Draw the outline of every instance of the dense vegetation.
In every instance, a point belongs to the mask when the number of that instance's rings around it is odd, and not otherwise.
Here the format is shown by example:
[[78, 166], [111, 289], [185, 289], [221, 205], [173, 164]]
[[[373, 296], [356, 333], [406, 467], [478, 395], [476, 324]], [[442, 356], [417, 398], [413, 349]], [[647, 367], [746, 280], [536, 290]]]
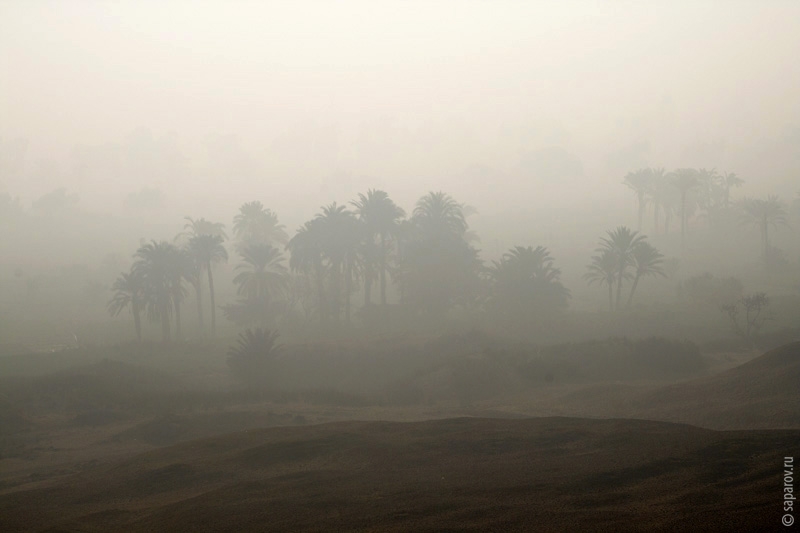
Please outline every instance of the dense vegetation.
[[[480, 325], [518, 336], [562, 332], [560, 340], [571, 339], [581, 315], [569, 311], [574, 291], [604, 287], [610, 323], [585, 327], [584, 338], [636, 332], [637, 318], [630, 313], [648, 285], [661, 288], [647, 295], [650, 309], [672, 289], [673, 297], [704, 306], [733, 332], [752, 345], [769, 314], [769, 295], [744, 286], [736, 277], [717, 278], [708, 273], [678, 278], [675, 273], [686, 266], [685, 251], [695, 230], [730, 232], [732, 228], [756, 227], [761, 237], [761, 277], [769, 282], [792, 283], [792, 261], [770, 240], [771, 230], [789, 224], [790, 211], [775, 195], [764, 199], [732, 198], [732, 190], [744, 182], [734, 174], [684, 168], [673, 171], [646, 168], [627, 174], [622, 183], [633, 191], [637, 207], [637, 231], [622, 225], [599, 236], [597, 249], [585, 251], [584, 287], [564, 285], [561, 264], [546, 245], [517, 244], [492, 261], [481, 258], [480, 240], [467, 220], [478, 211], [441, 191], [424, 194], [408, 213], [384, 191], [370, 189], [345, 205], [332, 202], [290, 235], [274, 211], [258, 201], [245, 202], [233, 217], [230, 235], [224, 222], [186, 216], [184, 230], [170, 240], [141, 241], [128, 270], [119, 273], [110, 286], [95, 278], [83, 289], [96, 305], [102, 297], [111, 316], [130, 314], [132, 335], [141, 343], [148, 323], [158, 324], [161, 339], [214, 339], [218, 328], [218, 312], [241, 332], [245, 328], [266, 328], [287, 334], [331, 336], [341, 333], [435, 329], [455, 321], [465, 327]], [[42, 198], [28, 211], [7, 195], [2, 197], [5, 232], [27, 225], [45, 225], [73, 207], [77, 199], [61, 189]], [[761, 294], [763, 310], [755, 326], [734, 307]], [[679, 231], [681, 245], [667, 257], [655, 245]], [[28, 277], [28, 297], [35, 296], [41, 287]], [[102, 296], [106, 286], [112, 291], [110, 299]], [[225, 299], [218, 303], [220, 289]]]

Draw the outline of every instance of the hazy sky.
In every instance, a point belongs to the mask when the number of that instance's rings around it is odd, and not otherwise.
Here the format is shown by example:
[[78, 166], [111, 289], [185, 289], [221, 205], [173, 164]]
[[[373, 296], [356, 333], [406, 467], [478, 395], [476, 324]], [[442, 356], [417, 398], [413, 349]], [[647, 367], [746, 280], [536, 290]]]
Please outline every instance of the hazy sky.
[[260, 199], [278, 211], [290, 226], [310, 216], [323, 201], [346, 201], [369, 186], [385, 187], [405, 208], [426, 190], [442, 188], [488, 215], [526, 206], [568, 206], [629, 197], [620, 183], [624, 173], [640, 165], [713, 167], [741, 174], [748, 182], [745, 193], [787, 195], [800, 188], [800, 1], [578, 2], [178, 2], [26, 1], [0, 1], [0, 136], [6, 144], [19, 137], [29, 140], [24, 173], [0, 176], [0, 188], [29, 200], [60, 185], [79, 193], [84, 202], [116, 206], [127, 193], [149, 185], [163, 189], [179, 209], [230, 210], [244, 200]]

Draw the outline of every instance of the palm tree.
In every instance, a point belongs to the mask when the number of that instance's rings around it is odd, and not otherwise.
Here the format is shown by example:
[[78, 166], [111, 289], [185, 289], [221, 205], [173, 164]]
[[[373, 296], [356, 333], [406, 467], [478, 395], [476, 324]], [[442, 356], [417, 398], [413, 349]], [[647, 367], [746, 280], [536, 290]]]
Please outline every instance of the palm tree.
[[634, 281], [630, 291], [627, 306], [631, 306], [632, 299], [641, 277], [646, 276], [658, 276], [667, 277], [662, 267], [663, 261], [663, 256], [658, 250], [648, 243], [644, 241], [640, 241], [635, 246], [632, 251], [633, 266], [635, 269]]
[[642, 223], [646, 205], [646, 196], [652, 188], [653, 173], [651, 169], [647, 168], [643, 168], [634, 172], [628, 173], [625, 177], [623, 183], [633, 190], [637, 198], [638, 204], [638, 224], [637, 229], [641, 232]]
[[108, 304], [108, 310], [111, 315], [115, 317], [124, 309], [129, 308], [133, 316], [137, 341], [141, 342], [142, 338], [141, 323], [140, 313], [144, 302], [144, 285], [142, 277], [138, 271], [133, 270], [129, 273], [121, 273], [110, 289], [115, 292]]
[[584, 276], [591, 286], [596, 282], [601, 285], [605, 284], [608, 288], [609, 310], [614, 311], [613, 289], [620, 271], [618, 255], [608, 249], [600, 249], [598, 255], [593, 256], [591, 262], [587, 267], [588, 272]]
[[160, 320], [162, 327], [162, 339], [167, 342], [171, 339], [170, 324], [173, 307], [173, 300], [175, 293], [174, 281], [175, 259], [176, 259], [175, 246], [165, 241], [158, 242], [154, 240], [142, 246], [136, 251], [133, 270], [137, 275], [142, 277], [148, 317], [153, 321]]
[[475, 296], [481, 285], [479, 273], [483, 268], [477, 250], [470, 245], [464, 206], [442, 192], [430, 192], [418, 201], [409, 224], [403, 226], [404, 239], [400, 248], [401, 260], [396, 275], [399, 282], [403, 300], [434, 318], [441, 318], [451, 305], [458, 303], [469, 305], [475, 302]]
[[361, 253], [366, 235], [364, 224], [356, 218], [352, 217], [347, 221], [343, 237], [344, 256], [343, 271], [345, 282], [345, 320], [349, 325], [351, 318], [351, 299], [350, 297], [353, 292], [353, 283], [358, 284], [358, 278], [363, 268], [363, 263]]
[[364, 227], [365, 238], [359, 244], [358, 251], [358, 255], [360, 259], [361, 273], [363, 275], [364, 289], [364, 307], [372, 306], [372, 286], [375, 282], [376, 278], [380, 279], [380, 276], [376, 274], [376, 270], [380, 270], [381, 260], [381, 251], [380, 247], [375, 241], [374, 236], [370, 236], [365, 224]]
[[[656, 212], [656, 215], [662, 211], [664, 215], [664, 234], [668, 234], [672, 218], [680, 211], [680, 193], [673, 183], [674, 173], [667, 173], [662, 169], [655, 169], [653, 175], [653, 189], [651, 193]], [[659, 232], [658, 223], [659, 217], [656, 216], [655, 226], [655, 231]]]
[[607, 232], [608, 237], [601, 238], [601, 245], [602, 249], [611, 251], [617, 258], [617, 268], [618, 268], [615, 305], [616, 309], [620, 309], [620, 304], [623, 281], [626, 277], [627, 272], [627, 267], [633, 265], [633, 251], [646, 237], [624, 226], [620, 226], [614, 230]]
[[230, 348], [228, 352], [228, 365], [235, 376], [242, 381], [252, 383], [260, 381], [264, 376], [265, 366], [281, 354], [283, 347], [276, 342], [279, 336], [277, 332], [266, 329], [257, 328], [253, 330], [248, 328], [237, 337], [237, 345]]
[[341, 281], [343, 276], [346, 284], [347, 300], [349, 302], [354, 256], [357, 252], [360, 235], [354, 214], [345, 207], [334, 202], [332, 204], [322, 207], [322, 212], [315, 217], [318, 222], [317, 229], [320, 233], [320, 241], [322, 253], [329, 263], [329, 272], [332, 287], [331, 294], [332, 308], [334, 319], [338, 321], [342, 302], [341, 293]]
[[680, 194], [681, 233], [681, 247], [685, 247], [685, 233], [688, 220], [688, 193], [697, 188], [699, 183], [698, 174], [695, 169], [683, 168], [673, 172], [672, 180], [672, 184], [676, 187]]
[[186, 248], [185, 252], [186, 256], [186, 269], [184, 276], [192, 286], [195, 292], [195, 297], [197, 305], [199, 332], [200, 337], [204, 338], [205, 333], [204, 318], [202, 300], [202, 265], [192, 255], [190, 251]]
[[776, 228], [778, 224], [787, 224], [787, 220], [786, 213], [782, 204], [776, 195], [769, 195], [766, 200], [760, 199], [744, 199], [741, 204], [742, 214], [742, 222], [751, 224], [756, 226], [761, 230], [762, 244], [762, 257], [766, 263], [769, 258], [770, 247], [769, 240], [769, 227], [772, 226]]
[[215, 303], [215, 295], [212, 272], [213, 265], [220, 262], [226, 262], [228, 259], [228, 255], [223, 245], [223, 238], [218, 235], [211, 235], [206, 234], [196, 236], [191, 238], [188, 245], [188, 249], [191, 256], [207, 273], [209, 285], [211, 308], [211, 336], [214, 337], [215, 333], [216, 320]]
[[[378, 236], [380, 247], [378, 254], [381, 295], [381, 304], [385, 306], [387, 302], [386, 298], [387, 248], [387, 241], [391, 238], [396, 238], [398, 224], [404, 215], [404, 211], [394, 203], [385, 191], [369, 189], [366, 195], [359, 193], [359, 200], [350, 203], [354, 206], [361, 221], [366, 225], [366, 229], [370, 243], [374, 243], [374, 238]], [[372, 279], [371, 273], [373, 268], [371, 250], [368, 245], [365, 260], [367, 272], [365, 276], [365, 304], [369, 304]]]
[[431, 192], [421, 198], [417, 203], [414, 210], [412, 220], [417, 227], [424, 233], [431, 236], [452, 235], [463, 237], [468, 227], [464, 211], [464, 206], [445, 193], [440, 192]]
[[249, 299], [259, 299], [268, 300], [273, 296], [281, 294], [288, 288], [288, 271], [283, 264], [283, 258], [280, 250], [268, 244], [250, 244], [241, 251], [242, 262], [236, 268], [238, 273], [232, 281], [238, 286], [237, 293]]
[[730, 204], [730, 192], [732, 187], [736, 187], [740, 186], [744, 184], [744, 180], [740, 178], [734, 173], [726, 173], [721, 176], [720, 180], [724, 191], [724, 207], [728, 208]]
[[240, 208], [239, 212], [234, 218], [234, 234], [239, 242], [239, 248], [253, 243], [272, 244], [287, 244], [288, 236], [283, 225], [279, 224], [277, 215], [270, 210], [265, 208], [259, 200], [243, 204]]
[[516, 246], [502, 256], [501, 261], [494, 261], [488, 272], [493, 281], [493, 293], [490, 301], [500, 309], [515, 316], [529, 316], [533, 313], [551, 312], [566, 309], [569, 292], [560, 282], [560, 269], [553, 267], [554, 261], [546, 247], [540, 246], [536, 248]]
[[325, 276], [325, 267], [323, 261], [323, 256], [321, 240], [321, 230], [322, 222], [318, 219], [314, 219], [305, 223], [296, 233], [287, 245], [290, 255], [289, 267], [292, 272], [299, 272], [307, 276], [314, 276], [316, 284], [317, 306], [321, 323], [326, 322], [328, 317], [328, 305], [324, 282]]
[[709, 169], [701, 168], [696, 171], [698, 195], [698, 205], [708, 212], [714, 211], [723, 207], [724, 199], [724, 191], [720, 183], [721, 177], [715, 168]]
[[667, 209], [667, 201], [665, 197], [666, 181], [665, 168], [650, 168], [650, 177], [647, 191], [653, 204], [654, 222], [654, 231], [657, 235], [659, 231], [659, 216], [661, 208]]
[[227, 236], [225, 232], [225, 225], [222, 223], [209, 221], [204, 218], [196, 219], [196, 220], [188, 216], [183, 218], [188, 222], [184, 226], [184, 232], [178, 236], [186, 236], [189, 238], [200, 235], [217, 235], [227, 240]]
[[183, 285], [183, 280], [191, 275], [191, 259], [187, 252], [172, 245], [169, 250], [171, 254], [169, 268], [169, 284], [173, 302], [175, 318], [176, 334], [176, 339], [181, 340], [181, 305], [186, 295], [185, 289]]
[[549, 250], [544, 246], [530, 247], [516, 246], [504, 254], [499, 262], [493, 260], [492, 275], [496, 279], [521, 280], [535, 278], [542, 279], [549, 282], [558, 280], [561, 270], [553, 266], [554, 259], [550, 255]]

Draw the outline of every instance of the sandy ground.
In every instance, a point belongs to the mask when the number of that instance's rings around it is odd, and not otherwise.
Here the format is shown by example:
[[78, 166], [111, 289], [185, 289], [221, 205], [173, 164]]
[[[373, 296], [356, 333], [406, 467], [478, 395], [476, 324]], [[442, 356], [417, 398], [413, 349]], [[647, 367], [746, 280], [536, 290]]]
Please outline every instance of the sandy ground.
[[757, 525], [780, 520], [780, 462], [800, 448], [800, 343], [761, 355], [720, 355], [706, 376], [669, 384], [646, 382], [543, 386], [471, 402], [441, 401], [428, 405], [340, 405], [300, 400], [227, 401], [160, 411], [97, 409], [76, 413], [43, 408], [24, 417], [6, 409], [0, 439], [0, 531], [71, 530], [94, 531], [391, 530], [643, 530], [766, 531]]

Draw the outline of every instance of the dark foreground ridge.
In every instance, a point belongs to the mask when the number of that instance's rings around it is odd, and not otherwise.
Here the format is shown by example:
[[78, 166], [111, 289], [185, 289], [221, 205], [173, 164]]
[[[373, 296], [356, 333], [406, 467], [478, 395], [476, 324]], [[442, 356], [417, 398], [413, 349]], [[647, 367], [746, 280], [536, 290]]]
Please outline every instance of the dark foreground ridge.
[[683, 422], [714, 429], [753, 429], [800, 428], [800, 342], [794, 342], [772, 350], [748, 362], [717, 375], [667, 387], [644, 395], [637, 399], [637, 407], [623, 416]]
[[0, 531], [74, 530], [87, 531], [312, 531], [335, 530], [388, 531], [507, 530], [526, 531], [632, 531], [636, 530], [759, 531], [776, 530], [781, 518], [783, 456], [798, 454], [800, 430], [741, 431], [719, 432], [685, 425], [639, 420], [597, 420], [572, 418], [504, 419], [460, 418], [420, 422], [344, 422], [302, 427], [283, 427], [236, 433], [166, 447], [62, 479], [51, 487], [7, 493], [0, 496]]
[[556, 398], [552, 405], [555, 414], [567, 416], [610, 418], [631, 418], [683, 423], [716, 430], [791, 429], [800, 429], [800, 342], [794, 342], [767, 352], [743, 364], [717, 374], [656, 388], [636, 387], [624, 383], [591, 385]]

